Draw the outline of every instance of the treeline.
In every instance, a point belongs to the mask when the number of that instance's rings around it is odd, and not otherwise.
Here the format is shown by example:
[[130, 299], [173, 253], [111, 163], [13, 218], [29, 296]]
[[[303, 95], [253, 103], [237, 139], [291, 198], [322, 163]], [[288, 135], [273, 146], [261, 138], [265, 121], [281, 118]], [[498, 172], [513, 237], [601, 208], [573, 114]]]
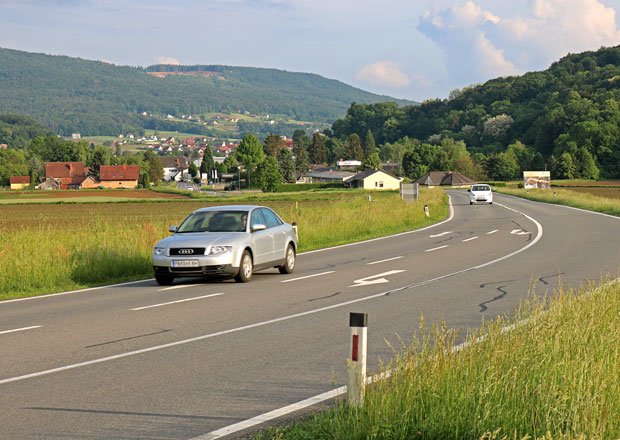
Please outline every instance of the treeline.
[[355, 103], [350, 106], [346, 116], [334, 123], [330, 134], [342, 142], [354, 134], [361, 138], [370, 132], [375, 139], [381, 159], [402, 163], [404, 175], [416, 179], [424, 170], [450, 167], [476, 178], [484, 177], [503, 180], [517, 178], [524, 169], [550, 169], [556, 178], [578, 178], [591, 179], [620, 177], [620, 46], [566, 56], [545, 71], [529, 73], [522, 76], [495, 79], [484, 84], [453, 91], [448, 99], [428, 101], [419, 106], [399, 106], [393, 103], [363, 104]]
[[61, 56], [36, 54], [0, 48], [0, 113], [13, 113], [31, 116], [55, 132], [65, 136], [77, 131], [84, 135], [112, 135], [137, 131], [154, 122], [140, 116], [145, 111], [155, 118], [164, 119], [168, 115], [244, 112], [287, 116], [294, 119], [315, 122], [331, 122], [342, 116], [351, 102], [370, 103], [391, 100], [391, 98], [372, 94], [333, 80], [311, 74], [287, 72], [281, 70], [220, 66], [185, 66], [186, 70], [199, 69], [212, 70], [221, 73], [215, 77], [175, 75], [160, 78], [149, 75], [147, 71], [163, 69], [163, 65], [145, 69]]

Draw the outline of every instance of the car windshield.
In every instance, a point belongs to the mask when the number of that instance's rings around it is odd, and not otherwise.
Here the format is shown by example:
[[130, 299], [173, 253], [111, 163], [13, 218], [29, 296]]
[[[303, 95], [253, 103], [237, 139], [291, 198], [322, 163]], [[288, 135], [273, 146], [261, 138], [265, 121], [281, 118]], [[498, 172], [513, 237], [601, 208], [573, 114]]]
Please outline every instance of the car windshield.
[[248, 211], [199, 211], [193, 213], [185, 219], [181, 225], [177, 229], [176, 233], [205, 232], [245, 232], [248, 214]]
[[472, 187], [472, 191], [490, 191], [490, 187], [486, 185], [477, 185]]

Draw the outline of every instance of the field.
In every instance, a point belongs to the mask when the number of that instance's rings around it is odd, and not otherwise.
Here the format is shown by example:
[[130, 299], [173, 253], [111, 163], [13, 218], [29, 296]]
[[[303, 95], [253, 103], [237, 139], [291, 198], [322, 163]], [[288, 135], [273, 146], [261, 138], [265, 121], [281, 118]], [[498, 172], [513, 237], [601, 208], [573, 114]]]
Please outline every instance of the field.
[[[258, 203], [273, 207], [286, 221], [298, 223], [301, 251], [336, 245], [418, 228], [443, 219], [448, 215], [445, 196], [441, 190], [423, 191], [419, 201], [409, 204], [401, 201], [396, 192], [373, 193], [371, 203], [363, 191], [342, 191], [319, 193], [298, 193], [267, 195], [256, 194], [246, 198], [205, 198], [201, 200], [186, 199], [112, 203], [80, 203], [78, 198], [68, 199], [69, 203], [43, 204], [0, 204], [0, 300], [62, 291], [123, 281], [150, 278], [152, 274], [150, 257], [154, 243], [168, 234], [167, 227], [177, 224], [193, 210], [200, 207], [233, 203]], [[431, 217], [426, 219], [423, 208], [426, 203], [430, 207]]]
[[124, 190], [119, 189], [105, 190], [97, 189], [95, 190], [73, 190], [51, 191], [20, 191], [0, 192], [0, 204], [33, 203], [73, 203], [121, 201], [125, 200], [129, 201], [161, 199], [165, 200], [174, 199], [186, 199], [186, 197], [180, 194], [156, 192], [147, 189], [141, 190]]

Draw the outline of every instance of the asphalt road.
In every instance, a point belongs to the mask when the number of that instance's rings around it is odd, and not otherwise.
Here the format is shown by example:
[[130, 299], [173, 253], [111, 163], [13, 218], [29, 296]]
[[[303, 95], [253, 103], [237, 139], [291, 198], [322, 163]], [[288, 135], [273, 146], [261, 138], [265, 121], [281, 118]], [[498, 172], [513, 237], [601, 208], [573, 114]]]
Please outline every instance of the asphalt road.
[[[427, 322], [443, 320], [448, 326], [465, 330], [479, 325], [482, 320], [511, 312], [532, 288], [541, 294], [551, 291], [559, 285], [576, 286], [618, 275], [620, 256], [620, 219], [559, 206], [540, 204], [496, 194], [496, 204], [469, 206], [466, 192], [452, 191], [453, 217], [431, 228], [372, 241], [298, 255], [296, 273], [284, 276], [273, 270], [256, 273], [251, 284], [189, 280], [167, 287], [157, 286], [153, 280], [37, 298], [0, 303], [0, 439], [169, 439], [216, 438], [233, 425], [327, 392], [345, 384], [349, 337], [349, 312], [368, 312], [368, 355], [370, 372], [382, 360], [390, 359], [393, 348], [411, 339], [423, 314]], [[244, 433], [233, 429], [233, 436]]]

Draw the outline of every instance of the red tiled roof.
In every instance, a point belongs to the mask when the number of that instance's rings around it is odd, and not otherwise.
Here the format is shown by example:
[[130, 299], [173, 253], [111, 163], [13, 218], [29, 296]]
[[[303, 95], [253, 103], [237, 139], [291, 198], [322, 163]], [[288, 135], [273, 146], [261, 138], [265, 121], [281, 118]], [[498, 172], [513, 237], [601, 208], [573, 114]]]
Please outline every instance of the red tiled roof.
[[10, 176], [9, 180], [11, 185], [12, 184], [30, 184], [30, 176]]
[[45, 165], [47, 178], [53, 178], [60, 179], [62, 188], [64, 189], [70, 186], [81, 184], [86, 177], [86, 170], [83, 162], [47, 162]]
[[123, 165], [107, 165], [109, 166], [102, 165], [100, 168], [100, 181], [119, 180], [129, 180], [134, 181], [139, 179], [139, 165], [129, 165], [125, 164]]

